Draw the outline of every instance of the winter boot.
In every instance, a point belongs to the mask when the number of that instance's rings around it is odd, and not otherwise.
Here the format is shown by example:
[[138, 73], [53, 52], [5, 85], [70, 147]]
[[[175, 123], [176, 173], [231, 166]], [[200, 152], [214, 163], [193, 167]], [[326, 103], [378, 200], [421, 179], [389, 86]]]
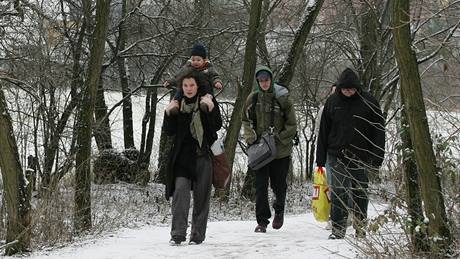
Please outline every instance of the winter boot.
[[171, 237], [170, 242], [169, 240], [170, 245], [179, 245], [184, 241], [187, 239], [183, 236], [175, 235]]
[[283, 226], [284, 220], [284, 213], [277, 213], [276, 215], [275, 213], [274, 219], [272, 223], [272, 227], [275, 229], [279, 229]]
[[189, 243], [189, 245], [198, 245], [202, 243], [203, 241], [194, 240], [190, 240]]
[[340, 235], [338, 235], [333, 233], [331, 234], [330, 234], [328, 238], [329, 240], [342, 239], [345, 237]]
[[258, 224], [255, 229], [255, 232], [258, 233], [266, 233], [266, 228], [268, 227], [264, 224]]

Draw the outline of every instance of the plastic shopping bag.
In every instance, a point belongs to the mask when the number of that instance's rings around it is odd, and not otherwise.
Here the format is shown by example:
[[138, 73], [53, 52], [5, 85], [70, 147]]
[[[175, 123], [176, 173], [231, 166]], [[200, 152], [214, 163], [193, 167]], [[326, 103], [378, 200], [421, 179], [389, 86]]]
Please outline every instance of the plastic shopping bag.
[[314, 216], [317, 221], [324, 222], [329, 220], [329, 216], [331, 207], [331, 203], [329, 197], [329, 188], [328, 188], [326, 175], [323, 167], [318, 167], [314, 173], [313, 189], [312, 204], [312, 208]]

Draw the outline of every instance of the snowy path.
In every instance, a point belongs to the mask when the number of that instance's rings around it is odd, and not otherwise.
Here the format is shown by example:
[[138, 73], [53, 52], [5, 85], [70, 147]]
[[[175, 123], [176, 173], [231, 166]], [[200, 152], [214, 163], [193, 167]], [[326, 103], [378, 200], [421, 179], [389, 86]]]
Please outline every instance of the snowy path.
[[[148, 226], [138, 229], [125, 229], [103, 238], [95, 240], [85, 241], [85, 244], [74, 244], [68, 247], [47, 252], [32, 254], [31, 259], [61, 259], [72, 258], [95, 259], [125, 259], [130, 258], [134, 259], [149, 258], [345, 258], [355, 258], [356, 254], [350, 243], [344, 240], [327, 240], [329, 233], [325, 228], [325, 223], [318, 223], [313, 219], [313, 215], [311, 213], [303, 215], [287, 216], [283, 228], [279, 230], [273, 230], [270, 225], [265, 234], [253, 232], [256, 223], [252, 221], [230, 221], [212, 222], [208, 223], [207, 237], [204, 243], [200, 245], [188, 245], [187, 242], [179, 246], [169, 246], [169, 226]], [[348, 233], [354, 232], [350, 227]]]

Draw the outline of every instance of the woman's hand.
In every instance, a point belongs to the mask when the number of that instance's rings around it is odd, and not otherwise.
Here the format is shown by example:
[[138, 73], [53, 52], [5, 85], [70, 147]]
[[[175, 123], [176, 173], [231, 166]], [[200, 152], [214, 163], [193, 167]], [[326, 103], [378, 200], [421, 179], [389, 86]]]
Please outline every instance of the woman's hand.
[[177, 114], [179, 110], [179, 102], [176, 100], [174, 99], [166, 106], [165, 111], [168, 116]]
[[200, 102], [200, 104], [203, 104], [207, 106], [208, 110], [208, 112], [211, 112], [212, 111], [214, 107], [214, 103], [212, 99], [213, 98], [210, 94], [206, 94], [206, 95], [201, 97]]

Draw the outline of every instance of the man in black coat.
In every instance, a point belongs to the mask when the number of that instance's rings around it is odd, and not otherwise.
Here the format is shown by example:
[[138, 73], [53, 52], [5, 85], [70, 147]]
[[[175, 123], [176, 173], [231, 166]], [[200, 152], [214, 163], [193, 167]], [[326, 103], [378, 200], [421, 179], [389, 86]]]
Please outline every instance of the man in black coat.
[[368, 198], [367, 194], [368, 182], [368, 168], [378, 169], [382, 164], [384, 157], [385, 134], [384, 119], [378, 102], [373, 96], [361, 89], [361, 84], [357, 75], [352, 69], [348, 68], [341, 73], [336, 84], [336, 91], [326, 101], [322, 115], [317, 144], [316, 161], [318, 167], [324, 167], [327, 159], [332, 171], [332, 208], [331, 212], [332, 232], [328, 239], [340, 239], [345, 236], [348, 213], [347, 208], [347, 200], [350, 192], [352, 199], [354, 222], [354, 227], [356, 231], [356, 236], [361, 237], [365, 235], [363, 228], [367, 216]]

